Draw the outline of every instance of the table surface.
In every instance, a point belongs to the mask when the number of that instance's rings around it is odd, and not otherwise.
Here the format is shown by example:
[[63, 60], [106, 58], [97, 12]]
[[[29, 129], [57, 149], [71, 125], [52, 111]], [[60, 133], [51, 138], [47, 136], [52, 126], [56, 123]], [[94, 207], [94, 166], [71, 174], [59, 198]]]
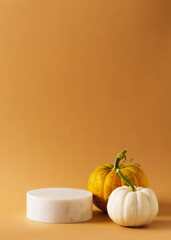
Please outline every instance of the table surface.
[[159, 203], [159, 212], [156, 218], [152, 223], [145, 227], [137, 228], [133, 228], [123, 227], [116, 224], [111, 221], [107, 214], [105, 214], [97, 209], [93, 207], [93, 217], [90, 221], [82, 223], [68, 224], [51, 224], [35, 222], [30, 220], [25, 217], [25, 213], [21, 214], [1, 214], [0, 219], [0, 239], [6, 240], [13, 239], [37, 239], [82, 239], [80, 240], [89, 239], [98, 239], [113, 238], [124, 239], [134, 239], [138, 237], [139, 240], [147, 238], [154, 239], [171, 240], [171, 203]]

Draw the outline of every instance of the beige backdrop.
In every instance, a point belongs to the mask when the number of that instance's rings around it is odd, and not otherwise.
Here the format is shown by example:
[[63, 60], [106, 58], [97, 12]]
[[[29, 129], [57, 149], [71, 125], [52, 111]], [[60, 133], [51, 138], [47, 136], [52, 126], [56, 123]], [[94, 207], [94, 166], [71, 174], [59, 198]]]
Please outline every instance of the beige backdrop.
[[170, 134], [171, 130], [170, 98], [171, 82], [171, 0], [133, 0], [129, 1], [125, 0], [47, 0], [1, 0], [0, 5], [0, 187], [1, 191], [0, 202], [0, 210], [6, 213], [25, 214], [25, 194], [29, 189], [48, 187], [70, 187], [87, 189], [88, 178], [93, 169], [100, 164], [113, 162], [117, 153], [128, 147], [128, 156], [133, 158], [139, 163], [148, 176], [151, 188], [156, 192], [158, 199], [162, 202], [169, 202], [171, 198], [170, 176], [171, 164]]

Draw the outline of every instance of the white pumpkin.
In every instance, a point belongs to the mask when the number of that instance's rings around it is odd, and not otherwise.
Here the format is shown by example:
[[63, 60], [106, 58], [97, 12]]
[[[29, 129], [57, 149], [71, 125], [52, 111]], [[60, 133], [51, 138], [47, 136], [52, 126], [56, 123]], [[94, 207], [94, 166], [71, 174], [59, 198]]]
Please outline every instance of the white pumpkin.
[[108, 203], [107, 206], [107, 211], [109, 215], [110, 218], [115, 222], [123, 226], [141, 226], [145, 225], [149, 223], [154, 219], [157, 214], [158, 210], [158, 202], [155, 194], [151, 189], [147, 188], [138, 187], [132, 186], [132, 188], [127, 186], [122, 186], [124, 187], [119, 187], [113, 191], [109, 197]]

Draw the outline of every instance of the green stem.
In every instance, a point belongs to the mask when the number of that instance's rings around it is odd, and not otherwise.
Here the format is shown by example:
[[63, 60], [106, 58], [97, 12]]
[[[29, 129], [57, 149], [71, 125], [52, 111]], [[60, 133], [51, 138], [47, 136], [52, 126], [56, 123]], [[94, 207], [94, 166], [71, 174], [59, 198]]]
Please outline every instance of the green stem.
[[126, 158], [125, 153], [126, 155], [127, 150], [123, 150], [122, 152], [118, 153], [117, 157], [114, 164], [114, 168], [115, 170], [119, 168], [119, 163], [121, 159]]
[[130, 186], [131, 190], [132, 191], [136, 191], [136, 189], [132, 183], [123, 175], [119, 168], [119, 164], [120, 160], [124, 158], [126, 159], [125, 153], [126, 155], [127, 150], [123, 150], [122, 152], [118, 153], [118, 154], [115, 161], [113, 169], [116, 170], [117, 170], [117, 172], [120, 177], [124, 182]]
[[125, 177], [119, 169], [117, 169], [117, 172], [118, 174], [124, 182], [130, 186], [132, 192], [133, 190], [135, 193], [136, 189], [132, 183]]

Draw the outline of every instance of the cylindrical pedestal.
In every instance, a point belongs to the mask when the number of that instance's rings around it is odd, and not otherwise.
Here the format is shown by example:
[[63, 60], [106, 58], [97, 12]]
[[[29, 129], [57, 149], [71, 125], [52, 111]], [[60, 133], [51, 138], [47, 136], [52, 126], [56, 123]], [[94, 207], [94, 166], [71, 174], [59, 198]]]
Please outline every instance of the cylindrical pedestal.
[[34, 190], [27, 192], [27, 218], [35, 221], [53, 223], [68, 223], [81, 222], [89, 220], [92, 218], [92, 193], [88, 191], [84, 190], [68, 188], [47, 188], [45, 189], [40, 189]]

